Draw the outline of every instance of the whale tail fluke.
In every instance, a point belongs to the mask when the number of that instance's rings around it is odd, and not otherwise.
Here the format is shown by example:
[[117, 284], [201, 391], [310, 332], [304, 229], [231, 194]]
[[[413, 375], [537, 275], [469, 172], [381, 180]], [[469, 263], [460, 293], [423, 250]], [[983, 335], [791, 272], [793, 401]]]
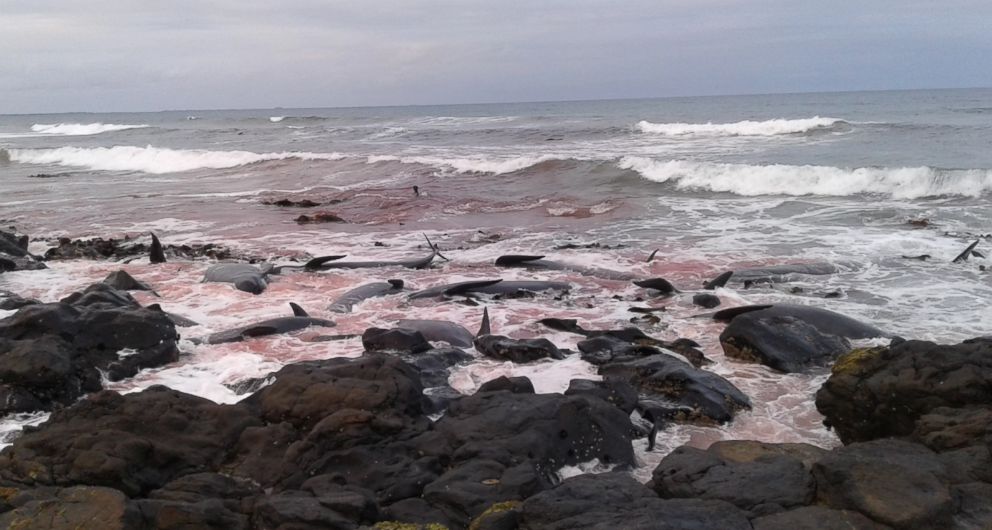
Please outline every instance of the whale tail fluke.
[[447, 261], [451, 261], [441, 253], [439, 248], [437, 244], [432, 243], [426, 234], [423, 234], [426, 240], [429, 247], [436, 256]]

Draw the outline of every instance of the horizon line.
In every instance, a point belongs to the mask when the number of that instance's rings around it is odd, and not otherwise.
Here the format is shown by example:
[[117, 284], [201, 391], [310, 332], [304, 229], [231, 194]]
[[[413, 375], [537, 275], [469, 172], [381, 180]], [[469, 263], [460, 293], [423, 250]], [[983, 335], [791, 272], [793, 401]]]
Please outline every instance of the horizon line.
[[823, 94], [841, 94], [895, 92], [949, 91], [960, 90], [992, 90], [992, 86], [973, 86], [968, 87], [911, 88], [808, 91], [768, 92], [715, 94], [693, 95], [588, 98], [549, 100], [486, 101], [458, 103], [429, 103], [361, 105], [269, 107], [182, 108], [150, 110], [79, 111], [33, 112], [24, 112], [0, 114], [0, 116], [36, 116], [70, 114], [142, 114], [182, 112], [211, 112], [269, 110], [328, 109], [348, 109], [443, 107], [497, 105], [516, 105], [558, 103], [582, 103], [622, 101], [693, 99], [742, 97], [781, 96]]

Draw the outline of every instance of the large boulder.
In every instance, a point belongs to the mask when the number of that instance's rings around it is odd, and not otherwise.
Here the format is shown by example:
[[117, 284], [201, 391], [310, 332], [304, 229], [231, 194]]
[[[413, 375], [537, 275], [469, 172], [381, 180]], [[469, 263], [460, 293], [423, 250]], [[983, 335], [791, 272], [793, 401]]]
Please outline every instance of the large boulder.
[[799, 444], [763, 444], [733, 441], [716, 444], [706, 451], [686, 446], [680, 447], [663, 459], [653, 472], [652, 487], [663, 498], [694, 498], [720, 500], [731, 503], [754, 516], [765, 515], [807, 505], [815, 498], [815, 483], [804, 458], [817, 457], [819, 449]]
[[244, 408], [221, 405], [160, 386], [155, 386], [139, 393], [123, 395], [110, 391], [96, 393], [68, 408], [56, 411], [42, 428], [24, 434], [0, 455], [0, 478], [20, 484], [35, 486], [99, 485], [114, 488], [133, 496], [161, 487], [171, 480], [184, 474], [213, 470], [219, 466], [246, 427], [261, 424], [259, 420], [250, 416]]
[[115, 381], [132, 376], [142, 369], [163, 365], [178, 360], [177, 333], [174, 325], [165, 314], [140, 307], [130, 296], [103, 284], [96, 284], [83, 292], [75, 294], [58, 303], [25, 305], [13, 315], [0, 321], [0, 395], [8, 396], [0, 406], [0, 413], [46, 410], [56, 405], [68, 405], [85, 393], [100, 390], [102, 377]]
[[130, 530], [141, 527], [142, 521], [140, 512], [122, 492], [109, 488], [85, 486], [65, 488], [48, 497], [30, 501], [0, 516], [0, 528], [15, 530], [20, 529], [43, 530]]
[[607, 363], [599, 367], [599, 373], [608, 381], [616, 380], [628, 383], [641, 393], [640, 407], [648, 411], [655, 421], [668, 420], [709, 423], [724, 423], [732, 420], [738, 410], [750, 408], [750, 399], [731, 383], [717, 374], [697, 368], [674, 356], [662, 353], [625, 361]]
[[474, 345], [477, 351], [490, 358], [518, 363], [527, 363], [547, 358], [560, 360], [564, 358], [564, 354], [550, 341], [542, 338], [532, 339], [513, 339], [508, 337], [496, 335], [482, 335], [474, 339]]
[[530, 497], [523, 504], [519, 528], [523, 530], [560, 530], [612, 528], [630, 530], [705, 530], [710, 529], [733, 530], [750, 530], [751, 526], [744, 512], [725, 502], [712, 500], [684, 499], [666, 500], [658, 498], [653, 492], [624, 473], [615, 472], [596, 475], [582, 475], [565, 480], [555, 488]]
[[835, 450], [817, 461], [813, 467], [818, 502], [831, 508], [857, 511], [878, 522], [897, 528], [948, 528], [956, 506], [947, 471], [936, 454], [922, 445], [890, 439], [849, 445]]
[[[922, 341], [907, 341], [890, 346], [855, 350], [837, 360], [830, 377], [816, 394], [816, 407], [825, 417], [825, 421], [845, 443], [894, 436], [908, 436], [913, 434], [921, 417], [926, 416], [927, 430], [920, 435], [946, 447], [950, 442], [939, 438], [952, 437], [956, 446], [985, 443], [991, 415], [980, 410], [992, 403], [992, 387], [988, 383], [992, 378], [992, 341], [976, 340], [954, 345], [943, 345]], [[944, 435], [937, 435], [934, 426], [941, 422], [934, 415], [937, 410], [974, 408], [968, 424], [954, 427], [952, 423], [943, 422]]]

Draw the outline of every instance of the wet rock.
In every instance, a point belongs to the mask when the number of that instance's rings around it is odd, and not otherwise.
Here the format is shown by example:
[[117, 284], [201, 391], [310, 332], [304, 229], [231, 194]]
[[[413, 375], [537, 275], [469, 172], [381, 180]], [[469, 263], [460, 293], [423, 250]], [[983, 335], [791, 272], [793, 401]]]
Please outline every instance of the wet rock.
[[730, 382], [716, 374], [696, 368], [685, 362], [667, 354], [660, 354], [633, 360], [606, 364], [600, 367], [599, 372], [606, 380], [619, 380], [630, 384], [642, 394], [641, 407], [649, 411], [655, 420], [668, 419], [679, 421], [724, 423], [731, 420], [738, 410], [751, 408], [749, 399]]
[[425, 388], [437, 387], [447, 385], [450, 369], [455, 366], [476, 359], [473, 355], [457, 348], [433, 348], [425, 352], [404, 356], [403, 359], [409, 364], [415, 367], [420, 373], [421, 382]]
[[51, 498], [29, 502], [7, 513], [0, 515], [0, 527], [10, 529], [55, 530], [130, 530], [141, 526], [141, 515], [122, 492], [113, 489], [102, 487], [81, 486], [61, 490]]
[[283, 207], [291, 207], [310, 208], [342, 201], [332, 201], [328, 203], [321, 203], [313, 201], [309, 199], [304, 199], [296, 201], [290, 199], [284, 198], [283, 199], [273, 200], [265, 200], [261, 201], [262, 204]]
[[853, 444], [833, 451], [814, 464], [813, 472], [816, 482], [818, 503], [834, 508], [857, 511], [878, 522], [897, 528], [946, 528], [950, 523], [954, 504], [945, 469], [935, 454], [921, 445], [887, 439], [870, 442]]
[[858, 512], [844, 510], [835, 510], [820, 506], [809, 506], [752, 519], [753, 530], [883, 530], [890, 527], [876, 523]]
[[366, 330], [362, 336], [362, 344], [368, 352], [403, 352], [416, 354], [430, 350], [432, 346], [419, 331], [401, 328], [385, 329], [372, 327]]
[[[58, 238], [58, 246], [47, 250], [44, 255], [44, 260], [79, 259], [112, 259], [119, 260], [128, 258], [147, 257], [150, 251], [150, 245], [136, 242], [126, 237], [121, 239], [112, 238], [106, 239], [100, 238], [72, 240], [68, 238]], [[166, 254], [179, 258], [188, 259], [207, 257], [219, 260], [231, 260], [242, 259], [247, 260], [258, 259], [251, 256], [240, 254], [233, 250], [222, 246], [210, 243], [191, 245], [162, 245]]]
[[992, 528], [992, 484], [975, 482], [955, 487], [954, 494], [959, 506], [953, 520], [955, 528], [983, 529]]
[[335, 223], [342, 223], [346, 222], [344, 219], [333, 213], [329, 212], [317, 212], [311, 215], [301, 215], [294, 220], [299, 224]]
[[815, 496], [815, 484], [811, 474], [802, 461], [788, 454], [769, 452], [751, 460], [738, 461], [722, 458], [719, 453], [682, 446], [663, 459], [653, 472], [653, 488], [663, 498], [700, 498], [726, 501], [748, 512], [753, 517], [774, 513], [809, 504]]
[[111, 391], [98, 392], [66, 409], [55, 411], [42, 429], [25, 433], [0, 455], [0, 478], [16, 483], [37, 486], [69, 486], [77, 484], [101, 485], [118, 489], [130, 496], [140, 495], [161, 487], [181, 475], [217, 468], [245, 427], [261, 424], [242, 408], [222, 405], [159, 386], [140, 392], [123, 396]]
[[636, 390], [628, 384], [622, 381], [598, 381], [582, 379], [574, 379], [569, 382], [569, 388], [563, 393], [568, 396], [575, 395], [591, 395], [613, 404], [618, 408], [628, 414], [632, 413], [637, 405], [638, 397]]
[[533, 385], [529, 378], [525, 377], [513, 377], [501, 376], [486, 382], [479, 387], [478, 392], [491, 392], [504, 390], [515, 393], [535, 394], [535, 390]]
[[85, 393], [100, 390], [102, 376], [114, 381], [132, 376], [140, 370], [173, 362], [178, 359], [177, 334], [174, 325], [163, 314], [130, 305], [130, 297], [105, 285], [95, 284], [101, 286], [67, 298], [71, 303], [34, 304], [23, 307], [0, 324], [0, 391], [11, 398], [0, 408], [0, 412], [27, 412], [29, 407], [48, 409], [57, 404], [67, 405]]
[[693, 296], [692, 301], [694, 305], [709, 309], [714, 308], [721, 305], [721, 300], [715, 295], [707, 293], [698, 293]]
[[506, 360], [517, 363], [527, 363], [546, 358], [557, 359], [564, 359], [565, 355], [552, 343], [546, 339], [513, 339], [508, 337], [496, 335], [481, 335], [475, 339], [474, 343], [476, 350], [488, 357], [500, 360]]
[[146, 283], [136, 279], [124, 270], [120, 270], [110, 273], [102, 282], [113, 288], [126, 291], [131, 290], [153, 291], [153, 289]]
[[450, 469], [424, 489], [424, 499], [443, 510], [452, 521], [464, 525], [497, 502], [523, 499], [553, 485], [553, 475], [560, 467], [596, 459], [606, 464], [630, 466], [634, 460], [629, 434], [633, 430], [628, 416], [614, 406], [594, 397], [500, 392], [481, 392], [452, 402], [447, 413], [435, 424], [432, 432], [422, 437], [420, 444], [423, 450], [451, 454]]
[[913, 434], [921, 417], [928, 414], [927, 425], [935, 425], [940, 422], [934, 416], [938, 409], [975, 408], [964, 417], [980, 423], [952, 426], [944, 421], [944, 427], [927, 427], [919, 433], [922, 439], [934, 444], [937, 448], [985, 443], [988, 414], [979, 410], [992, 402], [992, 388], [987, 383], [992, 377], [992, 343], [985, 341], [967, 342], [955, 345], [940, 345], [923, 341], [905, 341], [888, 347], [857, 349], [842, 357], [835, 363], [830, 377], [816, 394], [816, 406], [844, 443], [862, 441], [891, 436], [908, 436]]
[[667, 500], [658, 498], [653, 492], [624, 473], [615, 472], [596, 475], [582, 475], [567, 479], [555, 488], [528, 498], [523, 504], [520, 526], [524, 530], [560, 530], [618, 528], [641, 530], [700, 530], [705, 529], [750, 530], [751, 526], [744, 513], [730, 504], [720, 501], [696, 500]]
[[27, 299], [8, 291], [0, 291], [0, 310], [16, 310], [28, 305], [37, 304], [41, 302], [34, 299]]

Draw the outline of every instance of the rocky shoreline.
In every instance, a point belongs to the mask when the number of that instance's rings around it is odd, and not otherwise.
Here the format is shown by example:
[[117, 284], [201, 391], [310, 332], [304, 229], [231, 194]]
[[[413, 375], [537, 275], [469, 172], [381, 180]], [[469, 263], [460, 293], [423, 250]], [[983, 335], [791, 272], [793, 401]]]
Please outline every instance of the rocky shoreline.
[[[521, 361], [576, 354], [597, 367], [603, 381], [574, 379], [565, 394], [537, 394], [527, 378], [499, 378], [486, 383], [474, 395], [461, 395], [446, 386], [449, 369], [465, 361], [465, 350], [435, 347], [407, 329], [388, 338], [370, 333], [361, 357], [299, 362], [243, 386], [252, 395], [227, 406], [161, 386], [125, 395], [102, 389], [102, 378], [128, 378], [141, 369], [171, 363], [179, 356], [177, 326], [166, 313], [142, 306], [123, 290], [125, 284], [99, 283], [53, 304], [0, 295], [13, 315], [0, 321], [0, 393], [5, 413], [52, 410], [48, 422], [28, 429], [0, 454], [0, 527], [58, 529], [455, 529], [669, 528], [673, 529], [992, 528], [992, 386], [992, 338], [977, 338], [952, 346], [896, 338], [887, 346], [851, 349], [844, 333], [817, 326], [817, 319], [734, 308], [757, 324], [726, 338], [743, 357], [763, 359], [774, 349], [776, 366], [832, 365], [830, 377], [816, 395], [816, 406], [845, 445], [831, 451], [806, 444], [777, 444], [743, 440], [716, 442], [706, 450], [683, 445], [660, 461], [646, 485], [633, 480], [628, 471], [638, 464], [631, 442], [641, 437], [664, 437], [667, 422], [724, 423], [751, 402], [727, 380], [707, 370], [690, 341], [659, 342], [635, 330], [580, 330], [586, 337], [575, 353], [547, 344], [480, 333], [475, 350]], [[768, 340], [768, 329], [798, 330], [788, 336], [812, 336], [808, 348]], [[610, 471], [561, 479], [561, 468], [591, 462]], [[783, 350], [809, 354], [781, 361]]]

